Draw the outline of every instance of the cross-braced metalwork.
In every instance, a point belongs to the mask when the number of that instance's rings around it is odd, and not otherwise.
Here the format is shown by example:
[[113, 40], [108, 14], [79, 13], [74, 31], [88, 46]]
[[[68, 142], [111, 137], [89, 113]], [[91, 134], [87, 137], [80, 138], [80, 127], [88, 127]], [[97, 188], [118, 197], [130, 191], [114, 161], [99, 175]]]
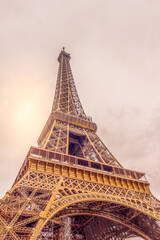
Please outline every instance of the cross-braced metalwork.
[[38, 140], [38, 147], [31, 147], [11, 189], [6, 194], [0, 202], [0, 240], [40, 240], [44, 239], [49, 240], [100, 240], [104, 239], [109, 240], [119, 240], [128, 239], [137, 236], [147, 240], [160, 240], [160, 202], [150, 193], [149, 184], [145, 178], [144, 173], [123, 168], [117, 160], [107, 148], [96, 133], [97, 127], [85, 113], [79, 99], [72, 74], [69, 61], [71, 56], [63, 49], [58, 57], [59, 65], [59, 69], [56, 89], [54, 101], [51, 113]]

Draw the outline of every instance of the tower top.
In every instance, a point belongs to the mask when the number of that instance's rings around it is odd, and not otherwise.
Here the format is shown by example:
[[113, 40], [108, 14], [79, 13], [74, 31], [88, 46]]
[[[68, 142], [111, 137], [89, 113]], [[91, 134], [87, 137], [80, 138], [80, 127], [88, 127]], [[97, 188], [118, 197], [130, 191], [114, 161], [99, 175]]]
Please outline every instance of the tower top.
[[67, 60], [70, 60], [71, 59], [70, 54], [65, 52], [65, 47], [63, 47], [61, 52], [60, 53], [58, 57], [58, 60], [59, 64], [62, 58], [62, 56], [69, 59]]
[[78, 118], [84, 119], [88, 121], [90, 121], [89, 120], [84, 111], [77, 92], [72, 73], [70, 65], [70, 62], [69, 62], [71, 58], [69, 53], [65, 52], [65, 48], [63, 47], [58, 57], [59, 67], [56, 88], [52, 110], [52, 112], [58, 112], [66, 114], [70, 116], [74, 116]]

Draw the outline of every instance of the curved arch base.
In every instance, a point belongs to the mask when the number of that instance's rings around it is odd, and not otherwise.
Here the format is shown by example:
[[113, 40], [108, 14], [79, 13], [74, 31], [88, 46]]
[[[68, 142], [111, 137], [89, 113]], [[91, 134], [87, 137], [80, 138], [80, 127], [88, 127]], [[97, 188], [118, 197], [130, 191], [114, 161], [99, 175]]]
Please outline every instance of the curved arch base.
[[[89, 193], [87, 201], [82, 200], [79, 194], [79, 201], [75, 202], [72, 195], [70, 196], [75, 203], [69, 204], [63, 199], [65, 203], [63, 207], [59, 204], [59, 208], [58, 210], [54, 202], [52, 206], [52, 214], [50, 211], [50, 216], [42, 222], [41, 226], [39, 224], [39, 230], [41, 228], [41, 232], [43, 232], [43, 228], [50, 222], [54, 222], [57, 236], [59, 233], [56, 231], [60, 232], [61, 220], [66, 217], [71, 217], [73, 226], [78, 223], [82, 221], [87, 215], [88, 217], [85, 224], [80, 224], [76, 226], [76, 231], [81, 233], [75, 233], [79, 235], [78, 236], [82, 235], [82, 239], [92, 240], [97, 239], [124, 239], [135, 236], [139, 236], [147, 240], [159, 240], [159, 231], [152, 233], [153, 225], [154, 224], [156, 229], [156, 223], [148, 216], [124, 205], [117, 204], [113, 202], [112, 203], [107, 201], [101, 196], [101, 201], [95, 201], [93, 199], [89, 201]], [[37, 235], [37, 240], [40, 233], [35, 231], [31, 239], [36, 239], [36, 233]], [[72, 227], [72, 231], [75, 232], [75, 227]], [[94, 232], [90, 231], [93, 227]], [[143, 228], [139, 227], [143, 224]], [[105, 238], [103, 237], [105, 232]], [[76, 239], [74, 235], [74, 239]]]

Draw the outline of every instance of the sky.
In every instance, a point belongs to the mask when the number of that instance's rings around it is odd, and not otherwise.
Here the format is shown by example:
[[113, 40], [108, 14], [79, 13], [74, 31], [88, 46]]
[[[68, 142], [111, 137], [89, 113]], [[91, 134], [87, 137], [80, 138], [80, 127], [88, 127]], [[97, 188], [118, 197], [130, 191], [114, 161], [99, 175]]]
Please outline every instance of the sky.
[[92, 117], [93, 121], [98, 124], [98, 133], [105, 144], [124, 167], [135, 170], [145, 172], [153, 194], [160, 199], [160, 176], [159, 172], [160, 166], [160, 96], [159, 92], [160, 86], [160, 1], [140, 0], [62, 0], [12, 0], [0, 0], [0, 7], [0, 162], [0, 198], [10, 189], [31, 145], [37, 146], [36, 142], [50, 113], [53, 100], [58, 69], [57, 57], [63, 46], [71, 55], [71, 67], [79, 95], [86, 114]]

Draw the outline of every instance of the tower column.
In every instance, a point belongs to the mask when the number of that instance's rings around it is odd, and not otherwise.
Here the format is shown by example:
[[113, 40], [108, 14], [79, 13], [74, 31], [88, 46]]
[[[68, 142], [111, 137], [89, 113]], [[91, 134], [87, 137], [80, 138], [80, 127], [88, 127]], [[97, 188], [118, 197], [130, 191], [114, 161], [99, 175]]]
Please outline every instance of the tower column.
[[60, 240], [72, 240], [72, 236], [71, 223], [71, 217], [64, 217], [62, 220], [62, 226], [60, 230]]

